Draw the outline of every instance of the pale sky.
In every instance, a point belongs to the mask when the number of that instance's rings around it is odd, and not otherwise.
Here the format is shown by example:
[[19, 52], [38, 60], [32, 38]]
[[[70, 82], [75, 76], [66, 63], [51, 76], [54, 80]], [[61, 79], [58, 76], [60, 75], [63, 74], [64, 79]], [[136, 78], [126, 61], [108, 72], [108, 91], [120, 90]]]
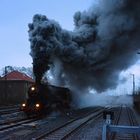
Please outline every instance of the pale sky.
[[0, 3], [0, 69], [5, 66], [9, 65], [14, 66], [24, 66], [26, 67], [31, 66], [32, 60], [29, 54], [30, 50], [30, 44], [28, 40], [28, 23], [32, 22], [32, 18], [34, 14], [38, 14], [37, 13], [46, 15], [48, 18], [53, 19], [59, 22], [62, 27], [68, 30], [72, 30], [73, 28], [73, 16], [75, 12], [80, 10], [81, 11], [86, 10], [96, 1], [94, 0], [69, 0], [71, 1], [65, 0], [1, 0]]

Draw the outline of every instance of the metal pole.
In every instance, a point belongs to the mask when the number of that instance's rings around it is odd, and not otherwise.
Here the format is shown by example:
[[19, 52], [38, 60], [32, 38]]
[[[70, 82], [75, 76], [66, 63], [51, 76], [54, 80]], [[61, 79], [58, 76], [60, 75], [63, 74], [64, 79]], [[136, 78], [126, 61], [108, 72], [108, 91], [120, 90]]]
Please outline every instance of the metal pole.
[[5, 66], [5, 92], [4, 101], [7, 101], [7, 68], [10, 68], [10, 66]]
[[102, 140], [107, 140], [107, 128], [108, 124], [105, 123], [103, 126], [102, 135]]
[[4, 97], [4, 101], [6, 101], [7, 91], [7, 74], [6, 76], [7, 72], [7, 67], [5, 65], [5, 90]]
[[135, 95], [135, 76], [136, 75], [132, 74], [133, 78], [133, 95]]

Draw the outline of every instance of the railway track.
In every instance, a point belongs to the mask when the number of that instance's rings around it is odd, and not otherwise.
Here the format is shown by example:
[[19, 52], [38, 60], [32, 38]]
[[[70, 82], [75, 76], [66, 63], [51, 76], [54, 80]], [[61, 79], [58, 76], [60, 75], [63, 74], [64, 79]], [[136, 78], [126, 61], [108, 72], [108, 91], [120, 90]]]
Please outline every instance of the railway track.
[[[129, 121], [131, 126], [138, 126], [139, 125], [134, 115], [133, 111], [129, 108], [127, 108], [127, 110]], [[132, 140], [133, 137], [133, 140], [139, 140], [139, 136], [136, 134], [131, 134], [130, 136]]]
[[[92, 134], [85, 130], [92, 125], [90, 124], [95, 124], [91, 126], [95, 127], [98, 124], [97, 121], [101, 121], [101, 125], [103, 122], [102, 117], [102, 113], [105, 109], [105, 108], [92, 108], [90, 109], [82, 109], [82, 111], [78, 111], [74, 112], [74, 111], [70, 112], [70, 114], [65, 116], [49, 117], [38, 119], [40, 118], [29, 118], [31, 119], [24, 118], [13, 121], [10, 121], [6, 123], [0, 123], [0, 140], [8, 140], [12, 139], [17, 140], [25, 140], [23, 139], [30, 140], [62, 140], [78, 138], [83, 138], [79, 135], [86, 132], [87, 134], [83, 136], [90, 137], [91, 139], [92, 135], [86, 136], [88, 134]], [[108, 109], [106, 110], [110, 110], [114, 111], [115, 115], [115, 119], [112, 124], [117, 125], [130, 125], [135, 126], [139, 125], [136, 120], [132, 109], [127, 107], [122, 107], [118, 108], [107, 108]], [[139, 140], [139, 136], [135, 134], [122, 134], [118, 132], [119, 133], [109, 133], [107, 137], [108, 140]], [[100, 139], [100, 135], [97, 134], [96, 136]], [[98, 129], [97, 133], [100, 133], [100, 130]], [[98, 126], [95, 128], [96, 130]], [[102, 125], [101, 126], [102, 129]]]
[[60, 126], [53, 129], [52, 130], [42, 134], [36, 137], [31, 138], [34, 140], [52, 140], [50, 139], [57, 140], [64, 140], [66, 139], [75, 133], [80, 129], [87, 125], [87, 123], [89, 123], [91, 121], [98, 119], [98, 118], [103, 116], [102, 115], [103, 110], [96, 110], [96, 111], [92, 113], [89, 116], [89, 114], [86, 116], [77, 118], [73, 120], [71, 120], [67, 122]]
[[84, 118], [84, 116], [87, 116], [94, 112], [96, 112], [101, 109], [97, 108], [95, 109], [85, 108], [87, 109], [83, 109], [80, 111], [74, 111], [70, 112], [73, 114], [66, 116], [68, 115], [64, 116], [63, 115], [61, 116], [56, 118], [54, 117], [51, 118], [51, 116], [46, 118], [35, 120], [27, 120], [19, 122], [19, 121], [12, 124], [8, 124], [8, 127], [6, 124], [2, 127], [1, 125], [0, 132], [0, 139], [3, 140], [8, 140], [13, 138], [14, 140], [17, 139], [17, 140], [19, 139], [23, 140], [21, 139], [31, 140], [32, 138], [36, 138], [42, 135], [44, 135], [44, 133], [49, 132], [59, 127], [61, 127], [69, 123], [69, 124], [75, 121], [76, 123], [76, 119]]
[[9, 106], [11, 107], [1, 108], [0, 111], [0, 115], [8, 114], [16, 112], [17, 112], [21, 111], [19, 110], [19, 106]]
[[30, 119], [24, 118], [25, 119], [16, 120], [8, 122], [3, 122], [5, 123], [0, 124], [0, 132], [4, 132], [5, 129], [7, 132], [7, 130], [15, 127], [20, 126], [23, 124], [29, 123], [35, 121], [39, 119], [35, 117], [34, 117]]
[[13, 108], [21, 106], [19, 105], [9, 105], [7, 106], [0, 106], [0, 110]]
[[15, 138], [12, 138], [12, 135], [20, 130], [20, 131], [25, 130], [25, 126], [29, 124], [34, 123], [41, 119], [42, 118], [37, 117], [39, 118], [35, 117], [33, 117], [29, 119], [30, 118], [28, 118], [14, 121], [10, 123], [6, 123], [2, 125], [0, 125], [0, 140], [9, 140], [13, 139], [15, 140]]
[[[138, 126], [138, 122], [136, 120], [133, 112], [132, 109], [131, 109], [128, 107], [123, 107], [118, 114], [115, 121], [114, 120], [114, 125], [120, 125], [129, 126], [127, 125], [134, 126]], [[113, 133], [109, 136], [108, 137], [109, 140], [140, 140], [139, 136], [136, 134], [128, 133], [124, 134], [120, 132], [121, 133]]]
[[10, 114], [13, 113], [20, 112], [20, 110], [18, 109], [8, 109], [10, 110], [6, 110], [0, 111], [0, 115]]
[[[87, 108], [79, 111], [73, 112], [75, 111], [71, 111], [69, 115], [57, 117], [52, 119], [51, 118], [29, 118], [25, 118], [25, 116], [19, 117], [20, 118], [12, 117], [16, 120], [10, 120], [6, 122], [0, 122], [0, 140], [8, 140], [12, 139], [17, 140], [25, 140], [23, 139], [30, 140], [61, 140], [72, 139], [76, 136], [80, 134], [81, 134], [81, 130], [84, 132], [83, 130], [86, 129], [86, 125], [88, 127], [90, 123], [95, 123], [95, 126], [98, 119], [102, 122], [102, 112], [106, 109], [104, 108]], [[107, 108], [108, 111], [109, 110], [113, 110], [115, 114], [115, 119], [112, 124], [115, 125], [126, 125], [137, 126], [139, 125], [136, 119], [135, 120], [135, 115], [133, 111], [133, 109], [126, 107], [122, 106], [124, 107], [116, 108]], [[109, 133], [107, 137], [108, 140], [140, 140], [139, 136], [135, 134], [131, 134], [113, 133]]]
[[0, 117], [0, 128], [3, 124], [4, 125], [16, 122], [17, 121], [19, 121], [27, 118], [25, 114], [21, 111], [16, 111], [18, 112], [14, 112], [6, 114], [2, 114]]
[[[113, 121], [113, 125], [118, 125], [119, 123], [119, 122], [121, 115], [122, 111], [122, 107], [121, 106], [118, 112], [117, 112], [115, 116], [116, 116], [115, 120]], [[116, 136], [116, 133], [111, 133], [110, 137], [109, 135], [107, 136], [109, 140], [114, 140]]]

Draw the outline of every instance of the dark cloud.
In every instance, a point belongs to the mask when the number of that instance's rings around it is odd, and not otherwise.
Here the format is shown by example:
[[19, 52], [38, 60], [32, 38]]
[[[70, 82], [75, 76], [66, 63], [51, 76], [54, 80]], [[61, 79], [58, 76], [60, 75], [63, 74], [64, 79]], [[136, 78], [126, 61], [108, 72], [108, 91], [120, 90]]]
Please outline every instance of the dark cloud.
[[56, 64], [56, 60], [61, 63], [61, 71], [59, 71], [58, 78], [60, 83], [62, 82], [63, 85], [68, 84], [78, 88], [83, 89], [91, 87], [100, 92], [101, 92], [109, 88], [115, 88], [118, 82], [119, 73], [123, 70], [127, 69], [131, 65], [135, 62], [136, 58], [135, 57], [137, 52], [139, 48], [140, 40], [140, 1], [138, 0], [100, 0], [100, 7], [91, 7], [88, 11], [80, 12], [76, 12], [74, 16], [74, 20], [75, 28], [73, 31], [69, 31], [62, 29], [60, 25], [56, 21], [48, 19], [45, 15], [36, 15], [33, 17], [33, 21], [29, 26], [29, 39], [31, 43], [31, 55], [33, 59], [35, 76], [38, 77], [37, 80], [40, 80], [45, 71], [49, 69], [53, 71], [54, 67], [56, 69], [58, 68], [53, 66]]

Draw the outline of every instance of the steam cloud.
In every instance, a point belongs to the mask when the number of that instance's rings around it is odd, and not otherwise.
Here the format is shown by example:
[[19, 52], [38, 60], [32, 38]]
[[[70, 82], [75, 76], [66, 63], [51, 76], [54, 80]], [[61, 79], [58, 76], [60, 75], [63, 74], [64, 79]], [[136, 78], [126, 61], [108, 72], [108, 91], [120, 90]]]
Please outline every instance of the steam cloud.
[[74, 16], [74, 20], [75, 28], [73, 31], [69, 31], [62, 29], [60, 25], [56, 21], [48, 19], [45, 15], [35, 15], [33, 18], [33, 23], [29, 24], [29, 39], [31, 43], [31, 55], [33, 59], [34, 68], [34, 72], [37, 81], [40, 81], [45, 71], [57, 69], [55, 65], [58, 61], [60, 70], [57, 75], [57, 79], [59, 79], [60, 83], [64, 85], [70, 85], [81, 89], [92, 88], [99, 92], [104, 91], [109, 88], [115, 88], [118, 82], [119, 73], [123, 70], [127, 69], [131, 65], [136, 61], [136, 54], [139, 48], [140, 40], [140, 0], [100, 0], [98, 6], [92, 6], [88, 11], [80, 12], [76, 12]]

